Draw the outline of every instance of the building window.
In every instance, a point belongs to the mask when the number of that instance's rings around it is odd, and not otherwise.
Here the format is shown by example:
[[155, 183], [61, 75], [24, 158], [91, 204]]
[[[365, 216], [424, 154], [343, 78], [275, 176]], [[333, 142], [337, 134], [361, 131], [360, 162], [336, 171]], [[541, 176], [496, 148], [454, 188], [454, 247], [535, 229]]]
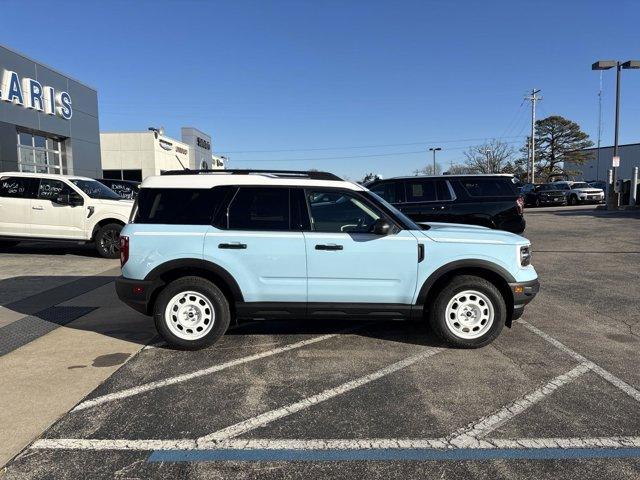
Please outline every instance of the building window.
[[128, 180], [142, 182], [142, 170], [138, 169], [139, 170], [103, 170], [103, 178], [105, 179], [124, 180]]
[[30, 133], [18, 131], [18, 148], [19, 170], [23, 172], [47, 173], [68, 174], [66, 156], [63, 149], [63, 143], [58, 139]]

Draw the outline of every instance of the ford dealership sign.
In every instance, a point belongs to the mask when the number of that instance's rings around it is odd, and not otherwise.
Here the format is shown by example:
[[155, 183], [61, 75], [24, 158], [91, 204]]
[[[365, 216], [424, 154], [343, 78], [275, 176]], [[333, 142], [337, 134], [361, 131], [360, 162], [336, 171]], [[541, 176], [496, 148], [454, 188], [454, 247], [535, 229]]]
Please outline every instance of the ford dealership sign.
[[0, 100], [62, 118], [66, 120], [71, 119], [73, 113], [71, 97], [68, 92], [62, 91], [57, 92], [53, 87], [41, 85], [37, 80], [30, 78], [22, 78], [21, 80], [16, 72], [9, 70], [4, 70], [2, 77], [2, 82], [0, 88]]

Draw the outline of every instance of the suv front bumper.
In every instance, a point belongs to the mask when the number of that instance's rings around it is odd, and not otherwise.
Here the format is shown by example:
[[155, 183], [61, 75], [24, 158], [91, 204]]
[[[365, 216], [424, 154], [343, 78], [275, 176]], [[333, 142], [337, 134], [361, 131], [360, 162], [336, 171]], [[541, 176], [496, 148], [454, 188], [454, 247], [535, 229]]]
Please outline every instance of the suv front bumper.
[[526, 305], [531, 302], [539, 291], [540, 287], [539, 280], [537, 279], [531, 281], [508, 283], [513, 296], [513, 311], [512, 320], [518, 319], [522, 314]]
[[154, 292], [163, 284], [158, 280], [142, 280], [130, 279], [120, 276], [115, 281], [116, 292], [120, 300], [135, 310], [146, 315], [151, 315], [150, 308]]

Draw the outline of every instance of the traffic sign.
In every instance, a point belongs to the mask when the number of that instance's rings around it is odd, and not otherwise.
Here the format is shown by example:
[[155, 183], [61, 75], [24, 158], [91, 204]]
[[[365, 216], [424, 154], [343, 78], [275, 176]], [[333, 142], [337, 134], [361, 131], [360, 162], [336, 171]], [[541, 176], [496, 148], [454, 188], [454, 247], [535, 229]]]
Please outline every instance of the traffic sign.
[[618, 156], [614, 156], [612, 159], [612, 167], [619, 167], [620, 165], [620, 157]]

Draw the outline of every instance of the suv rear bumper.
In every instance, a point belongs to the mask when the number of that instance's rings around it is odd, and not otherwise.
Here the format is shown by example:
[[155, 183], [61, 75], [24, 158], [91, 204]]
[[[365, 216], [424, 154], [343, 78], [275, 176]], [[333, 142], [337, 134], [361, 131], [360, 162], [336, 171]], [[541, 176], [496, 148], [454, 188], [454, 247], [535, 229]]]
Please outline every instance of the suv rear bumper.
[[149, 316], [150, 312], [151, 301], [154, 293], [163, 283], [158, 280], [144, 280], [128, 279], [121, 276], [115, 280], [116, 292], [120, 300], [135, 310]]
[[525, 282], [519, 282], [509, 283], [509, 286], [513, 295], [513, 311], [512, 320], [518, 319], [522, 314], [526, 305], [532, 301], [539, 291], [540, 288], [539, 279]]

